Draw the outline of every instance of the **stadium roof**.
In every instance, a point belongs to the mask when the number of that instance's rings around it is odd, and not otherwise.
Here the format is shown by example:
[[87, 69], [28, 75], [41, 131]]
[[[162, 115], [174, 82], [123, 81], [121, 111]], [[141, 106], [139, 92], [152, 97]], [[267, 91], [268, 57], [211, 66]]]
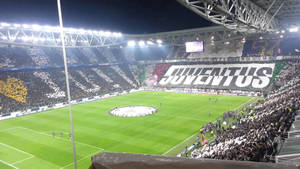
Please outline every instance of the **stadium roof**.
[[[298, 0], [252, 0], [252, 2], [253, 2], [265, 10], [266, 10], [270, 7], [269, 13], [273, 15], [274, 14], [275, 14], [277, 9], [279, 9], [278, 13], [277, 13], [276, 17], [279, 21], [281, 25], [281, 26], [286, 27], [294, 25], [300, 25], [300, 20], [299, 22], [300, 14], [300, 1]], [[280, 7], [282, 3], [284, 3], [281, 8]], [[273, 5], [271, 4], [274, 3]]]

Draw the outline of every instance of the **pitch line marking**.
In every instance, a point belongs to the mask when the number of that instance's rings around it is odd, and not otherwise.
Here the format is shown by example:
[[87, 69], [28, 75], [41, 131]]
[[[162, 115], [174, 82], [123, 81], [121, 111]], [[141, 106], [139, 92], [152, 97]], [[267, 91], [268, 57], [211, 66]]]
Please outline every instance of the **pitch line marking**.
[[11, 164], [1, 160], [0, 161], [1, 162], [15, 169], [20, 169]]
[[[94, 153], [92, 153], [76, 161], [78, 162], [83, 160], [87, 158], [92, 156], [93, 155], [97, 153], [101, 152], [103, 151], [98, 151]], [[60, 168], [61, 169], [63, 169], [70, 166], [74, 164], [74, 162], [70, 163]]]
[[6, 129], [0, 130], [0, 132], [3, 132], [16, 129], [19, 127], [10, 127], [12, 128], [8, 128]]
[[181, 142], [170, 149], [161, 155], [164, 155], [168, 153], [179, 146], [180, 145], [193, 137], [199, 133], [197, 131], [196, 133], [187, 138]]
[[12, 165], [17, 164], [30, 159], [34, 158], [35, 156], [29, 153], [14, 147], [0, 142], [0, 145], [4, 146], [17, 151], [27, 155], [30, 156], [26, 158], [12, 163]]
[[22, 150], [18, 149], [14, 147], [0, 142], [0, 145], [2, 145], [6, 147], [10, 148], [23, 153], [30, 156], [34, 156], [33, 155], [29, 153]]
[[[41, 132], [31, 129], [23, 127], [16, 127], [18, 128], [31, 131], [38, 134], [47, 136], [52, 137], [52, 135]], [[83, 145], [94, 148], [100, 150], [104, 151], [103, 150], [105, 149], [99, 147], [84, 143], [76, 141], [75, 142], [75, 143]], [[58, 137], [55, 137], [55, 139], [58, 139], [63, 140], [68, 142], [72, 141], [70, 140]]]
[[33, 156], [26, 158], [22, 160], [17, 161], [12, 163], [13, 165], [24, 162], [24, 161], [34, 158], [34, 156]]

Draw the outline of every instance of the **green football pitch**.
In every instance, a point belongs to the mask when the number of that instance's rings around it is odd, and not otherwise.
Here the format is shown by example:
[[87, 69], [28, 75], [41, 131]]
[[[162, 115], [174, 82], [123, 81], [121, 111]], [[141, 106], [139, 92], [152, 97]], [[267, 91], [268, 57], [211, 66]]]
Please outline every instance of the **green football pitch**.
[[[151, 92], [143, 91], [101, 100], [73, 106], [73, 113], [75, 137], [78, 166], [79, 169], [87, 169], [91, 162], [91, 156], [101, 152], [119, 152], [138, 153], [160, 155], [175, 155], [184, 150], [185, 146], [195, 141], [194, 137], [198, 134], [199, 128], [209, 122], [213, 121], [224, 112], [232, 110], [249, 101], [250, 97], [212, 95], [206, 95], [158, 92]], [[67, 108], [63, 108], [6, 120], [0, 121], [0, 169], [69, 169], [74, 168], [73, 163], [72, 143], [68, 135], [70, 132], [69, 113]], [[140, 105], [153, 106], [159, 109], [156, 114], [143, 117], [126, 118], [113, 116], [108, 113], [111, 108], [131, 105]], [[213, 102], [217, 97], [218, 103]], [[51, 135], [54, 131], [56, 136]], [[208, 112], [212, 112], [211, 117]]]

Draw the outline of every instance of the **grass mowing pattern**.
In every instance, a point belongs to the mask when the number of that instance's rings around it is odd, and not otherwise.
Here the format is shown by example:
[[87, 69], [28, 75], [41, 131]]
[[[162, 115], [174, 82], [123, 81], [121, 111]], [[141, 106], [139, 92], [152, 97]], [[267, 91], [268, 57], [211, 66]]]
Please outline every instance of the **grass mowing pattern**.
[[[250, 100], [250, 97], [187, 94], [179, 93], [156, 92], [144, 91], [125, 95], [73, 106], [73, 113], [78, 166], [79, 169], [86, 169], [90, 164], [90, 157], [95, 154], [105, 151], [110, 152], [119, 152], [140, 153], [160, 155], [162, 154], [173, 155], [183, 150], [172, 148], [179, 144], [199, 131], [199, 128], [209, 122], [213, 121], [224, 112], [235, 109], [240, 105]], [[1, 160], [12, 165], [17, 168], [22, 169], [57, 169], [61, 168], [66, 169], [74, 168], [72, 164], [73, 160], [71, 139], [67, 138], [70, 130], [69, 121], [69, 116], [67, 108], [63, 108], [8, 120], [0, 121], [0, 168], [10, 169], [13, 168], [1, 162]], [[144, 117], [128, 118], [117, 117], [107, 114], [112, 107], [139, 105], [154, 106], [158, 108], [158, 113]], [[52, 131], [56, 131], [56, 137], [52, 136]], [[215, 105], [214, 101], [216, 98], [219, 100]], [[209, 116], [209, 112], [212, 112], [212, 117]], [[212, 98], [211, 102], [208, 98]]]

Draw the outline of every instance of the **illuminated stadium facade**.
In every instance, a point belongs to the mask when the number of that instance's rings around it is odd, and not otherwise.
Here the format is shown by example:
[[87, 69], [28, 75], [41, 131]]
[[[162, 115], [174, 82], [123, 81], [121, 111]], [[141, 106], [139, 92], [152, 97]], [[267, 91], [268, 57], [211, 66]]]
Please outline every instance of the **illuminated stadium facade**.
[[[280, 163], [268, 166], [272, 168], [281, 167], [295, 168], [295, 164], [299, 164], [300, 151], [293, 147], [300, 146], [298, 139], [300, 132], [299, 120], [300, 94], [300, 28], [296, 18], [300, 16], [299, 8], [300, 2], [295, 0], [282, 1], [257, 0], [176, 0], [194, 12], [219, 26], [174, 31], [149, 34], [126, 34], [104, 30], [89, 30], [73, 28], [63, 28], [66, 51], [71, 101], [75, 114], [75, 127], [76, 146], [79, 151], [78, 168], [87, 168], [90, 164], [89, 158], [93, 155], [91, 168], [96, 168], [105, 164], [126, 167], [123, 163], [130, 164], [131, 169], [141, 166], [158, 168], [173, 165], [166, 161], [170, 160], [179, 166], [184, 165], [206, 166], [206, 165], [231, 167], [244, 168], [248, 163], [234, 163], [238, 161], [273, 162]], [[0, 150], [10, 154], [6, 157], [0, 154], [0, 167], [27, 169], [31, 163], [40, 163], [48, 168], [76, 168], [71, 158], [72, 151], [65, 149], [74, 137], [62, 121], [67, 119], [63, 107], [67, 107], [64, 62], [62, 55], [62, 43], [60, 28], [52, 26], [32, 25], [1, 22], [0, 30], [0, 134], [14, 138], [15, 143], [7, 139], [0, 138]], [[175, 158], [111, 153], [96, 155], [101, 152], [120, 152], [169, 156], [188, 157], [195, 159], [203, 159], [203, 163], [191, 162]], [[186, 42], [201, 42], [202, 47], [200, 52], [186, 52]], [[42, 140], [38, 146], [30, 137]], [[69, 158], [54, 157], [59, 152]], [[255, 166], [266, 165], [258, 163], [250, 163]], [[227, 163], [219, 160], [234, 160]], [[145, 108], [133, 110], [135, 106]], [[36, 151], [28, 148], [37, 146]], [[115, 158], [120, 160], [111, 162]], [[98, 133], [103, 133], [103, 138]]]

